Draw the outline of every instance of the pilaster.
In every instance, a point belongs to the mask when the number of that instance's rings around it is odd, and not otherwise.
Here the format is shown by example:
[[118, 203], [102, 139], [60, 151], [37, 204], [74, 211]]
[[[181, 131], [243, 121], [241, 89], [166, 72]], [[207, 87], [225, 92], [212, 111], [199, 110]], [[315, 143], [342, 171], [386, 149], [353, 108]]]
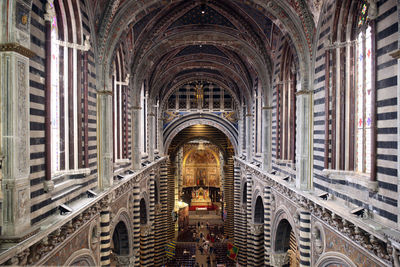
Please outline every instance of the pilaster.
[[131, 122], [132, 128], [132, 134], [131, 132], [132, 138], [132, 169], [137, 170], [141, 168], [141, 157], [140, 152], [141, 154], [140, 147], [140, 135], [141, 137], [140, 130], [140, 113], [141, 107], [137, 106], [133, 106], [131, 109], [132, 115], [131, 117], [132, 123]]
[[311, 188], [311, 153], [312, 149], [311, 145], [311, 133], [312, 135], [311, 126], [312, 115], [311, 113], [312, 109], [311, 102], [311, 91], [306, 91], [305, 90], [297, 92], [297, 104], [296, 102], [297, 112], [296, 116], [297, 118], [296, 142], [297, 152], [296, 154], [297, 158], [296, 163], [296, 168], [297, 172], [296, 176], [296, 187], [301, 189], [306, 190]]
[[155, 140], [155, 114], [153, 113], [149, 113], [148, 117], [149, 123], [148, 132], [149, 130], [149, 159], [150, 161], [154, 161]]
[[[30, 228], [30, 183], [29, 179], [30, 169], [30, 143], [29, 114], [29, 58], [35, 54], [26, 47], [29, 45], [29, 34], [28, 37], [28, 43], [21, 39], [25, 31], [21, 31], [19, 21], [12, 20], [21, 16], [14, 17], [15, 8], [24, 13], [25, 6], [18, 2], [13, 2], [2, 10], [8, 10], [12, 15], [11, 19], [3, 17], [7, 23], [8, 29], [2, 28], [8, 35], [6, 40], [4, 35], [1, 42], [14, 42], [12, 43], [0, 43], [0, 91], [1, 89], [0, 104], [1, 123], [0, 132], [1, 137], [0, 148], [2, 197], [3, 204], [2, 211], [2, 237], [8, 240], [24, 240], [34, 230]], [[29, 12], [27, 12], [25, 19], [29, 19]], [[2, 16], [9, 16], [4, 11]]]
[[249, 162], [253, 161], [252, 160], [252, 150], [253, 146], [252, 141], [252, 135], [253, 115], [249, 113], [247, 114], [246, 115], [246, 160]]
[[271, 121], [272, 107], [263, 107], [263, 115], [262, 113], [263, 123], [262, 125], [263, 129], [263, 159], [263, 168], [266, 172], [271, 170], [271, 163], [272, 157], [271, 153], [272, 149], [271, 143], [271, 129], [272, 129], [271, 125]]
[[98, 170], [99, 188], [102, 190], [106, 189], [112, 186], [113, 182], [113, 148], [112, 144], [113, 142], [112, 138], [113, 134], [112, 133], [113, 129], [112, 124], [112, 116], [113, 112], [112, 107], [112, 91], [97, 91], [97, 107], [98, 121], [97, 125], [98, 143]]

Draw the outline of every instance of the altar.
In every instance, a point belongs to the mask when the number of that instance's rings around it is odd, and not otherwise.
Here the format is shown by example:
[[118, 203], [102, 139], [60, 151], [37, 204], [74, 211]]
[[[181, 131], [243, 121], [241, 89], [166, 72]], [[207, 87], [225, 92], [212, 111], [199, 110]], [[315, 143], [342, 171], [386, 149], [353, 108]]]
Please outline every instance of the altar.
[[207, 207], [212, 206], [212, 202], [209, 196], [209, 190], [207, 189], [203, 189], [201, 186], [199, 189], [195, 190], [192, 191], [192, 198], [190, 206], [199, 207]]

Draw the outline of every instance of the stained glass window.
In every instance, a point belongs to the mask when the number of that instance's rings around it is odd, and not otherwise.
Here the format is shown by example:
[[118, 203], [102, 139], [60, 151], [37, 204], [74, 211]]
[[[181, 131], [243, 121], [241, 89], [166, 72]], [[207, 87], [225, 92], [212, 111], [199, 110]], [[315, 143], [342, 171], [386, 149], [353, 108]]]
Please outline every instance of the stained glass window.
[[[52, 173], [60, 170], [60, 99], [59, 76], [59, 46], [57, 42], [58, 36], [58, 31], [57, 20], [56, 16], [54, 16], [51, 23], [51, 95], [51, 147], [52, 161], [51, 168]], [[54, 6], [51, 7], [54, 8]]]
[[367, 20], [368, 16], [367, 11], [367, 2], [365, 1], [363, 1], [361, 8], [361, 9], [358, 19], [358, 25], [359, 27], [363, 25], [364, 25]]
[[371, 150], [372, 116], [371, 118], [372, 110], [372, 96], [371, 98], [372, 85], [371, 81], [372, 75], [371, 67], [373, 62], [372, 59], [372, 48], [371, 27], [369, 26], [365, 29], [360, 31], [358, 35], [357, 42], [358, 59], [357, 62], [357, 91], [356, 98], [357, 96], [356, 109], [357, 116], [356, 139], [356, 170], [359, 172], [370, 173], [371, 167]]

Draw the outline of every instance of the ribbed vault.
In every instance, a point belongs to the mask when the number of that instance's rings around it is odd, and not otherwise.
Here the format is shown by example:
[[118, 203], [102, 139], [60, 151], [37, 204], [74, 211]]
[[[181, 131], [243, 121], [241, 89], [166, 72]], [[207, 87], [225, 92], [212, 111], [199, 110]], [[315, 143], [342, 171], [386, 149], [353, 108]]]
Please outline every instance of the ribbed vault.
[[[297, 3], [284, 4], [279, 1], [249, 1], [245, 2], [233, 0], [227, 1], [198, 0], [188, 1], [124, 1], [111, 1], [104, 11], [103, 22], [99, 24], [100, 38], [98, 42], [100, 56], [98, 60], [106, 63], [112, 60], [115, 54], [114, 49], [118, 43], [125, 43], [127, 63], [131, 77], [130, 84], [137, 94], [144, 84], [152, 101], [162, 100], [173, 85], [184, 79], [195, 81], [211, 78], [234, 91], [234, 97], [249, 107], [252, 102], [254, 88], [259, 85], [262, 89], [263, 102], [267, 104], [271, 102], [272, 94], [271, 88], [272, 66], [277, 40], [286, 37], [298, 55], [298, 64], [303, 73], [302, 79], [304, 88], [307, 88], [309, 63], [310, 32], [314, 30], [314, 25], [307, 7], [304, 3]], [[98, 82], [106, 84], [109, 77], [108, 64], [101, 64], [104, 68]]]

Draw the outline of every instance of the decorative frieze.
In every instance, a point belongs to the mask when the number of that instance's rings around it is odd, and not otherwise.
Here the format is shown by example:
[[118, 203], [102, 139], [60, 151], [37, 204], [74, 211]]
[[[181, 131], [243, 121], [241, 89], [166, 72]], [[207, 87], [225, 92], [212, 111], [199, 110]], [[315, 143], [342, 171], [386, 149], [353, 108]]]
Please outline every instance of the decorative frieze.
[[[129, 176], [105, 192], [103, 192], [96, 198], [90, 202], [85, 204], [85, 208], [81, 210], [77, 210], [74, 214], [67, 215], [64, 220], [55, 223], [46, 229], [33, 234], [30, 239], [23, 241], [11, 249], [0, 255], [0, 265], [34, 265], [45, 261], [50, 256], [52, 251], [57, 251], [57, 247], [64, 245], [63, 241], [74, 235], [83, 227], [92, 221], [98, 224], [96, 217], [100, 214], [100, 211], [105, 211], [109, 210], [112, 199], [117, 198], [125, 194], [130, 194], [138, 180], [138, 176], [142, 179], [154, 171], [161, 164], [167, 159], [165, 157], [149, 165], [146, 169], [140, 170], [140, 172]], [[97, 234], [99, 229], [92, 230], [97, 227], [91, 224], [90, 228], [90, 232], [91, 240], [87, 241], [93, 245], [99, 244], [99, 235], [93, 237], [91, 234], [94, 230]], [[112, 213], [106, 213], [102, 212], [109, 217]], [[106, 227], [107, 225], [103, 223], [103, 227]], [[150, 224], [149, 229], [152, 229]]]
[[[366, 221], [371, 220], [368, 216], [362, 221], [357, 221], [351, 218], [352, 214], [345, 215], [331, 207], [326, 206], [318, 197], [304, 191], [298, 189], [292, 186], [278, 176], [272, 175], [258, 168], [253, 166], [241, 159], [236, 157], [236, 162], [241, 169], [256, 176], [264, 182], [265, 186], [271, 186], [272, 191], [278, 192], [284, 197], [293, 201], [294, 205], [310, 212], [311, 216], [320, 220], [340, 234], [356, 243], [361, 247], [367, 250], [370, 254], [375, 256], [375, 260], [382, 260], [388, 263], [393, 263], [393, 258], [392, 254], [393, 250], [392, 241], [388, 242], [389, 237], [394, 235], [392, 230], [387, 230], [384, 228], [378, 230], [370, 229]], [[275, 202], [272, 193], [271, 200], [271, 210], [274, 211]]]

